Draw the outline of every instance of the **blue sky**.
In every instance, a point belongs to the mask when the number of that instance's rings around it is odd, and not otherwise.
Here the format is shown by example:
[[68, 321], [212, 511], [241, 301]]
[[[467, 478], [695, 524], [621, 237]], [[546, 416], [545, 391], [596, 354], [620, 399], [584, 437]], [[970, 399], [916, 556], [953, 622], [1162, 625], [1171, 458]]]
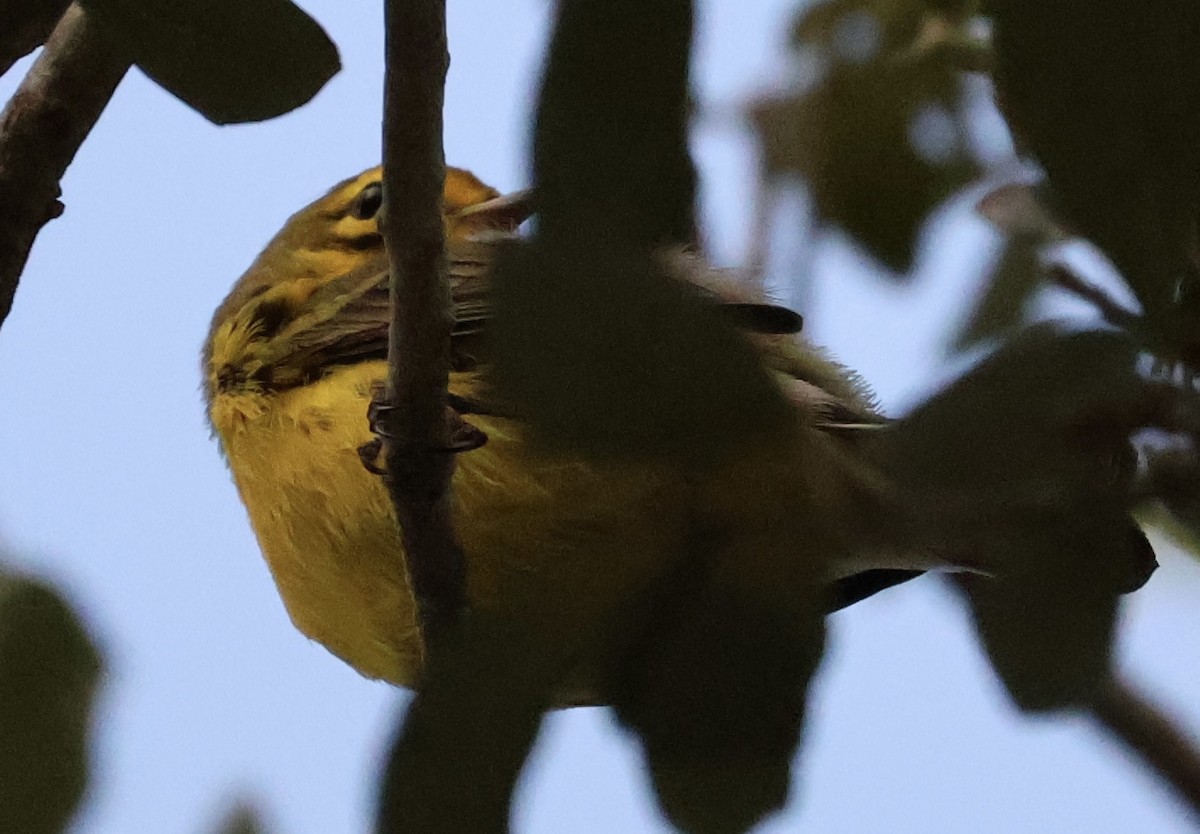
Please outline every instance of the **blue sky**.
[[[218, 130], [134, 72], [127, 78], [63, 183], [67, 212], [40, 236], [9, 320], [0, 332], [0, 453], [0, 534], [18, 564], [59, 581], [87, 617], [111, 658], [96, 734], [96, 775], [77, 834], [181, 833], [207, 831], [234, 797], [250, 796], [279, 834], [368, 831], [377, 763], [406, 696], [362, 678], [292, 629], [267, 574], [229, 477], [204, 424], [197, 358], [212, 309], [285, 217], [334, 182], [378, 161], [382, 57], [381, 3], [304, 2], [340, 46], [345, 68], [311, 104], [275, 122]], [[958, 604], [931, 578], [896, 590], [833, 618], [828, 655], [817, 683], [792, 806], [764, 832], [1181, 832], [1192, 830], [1179, 806], [1084, 720], [1026, 721], [1013, 712], [982, 659]], [[965, 210], [939, 220], [919, 263], [925, 280], [911, 292], [884, 286], [861, 257], [833, 236], [816, 240], [809, 331], [867, 379], [894, 413], [944, 377], [942, 322], [969, 303], [981, 259], [995, 250], [996, 236]], [[447, 95], [447, 158], [502, 188], [523, 187], [527, 122], [551, 5], [543, 0], [450, 2], [452, 64]], [[791, 2], [702, 2], [697, 79], [705, 114], [695, 132], [706, 228], [717, 260], [733, 264], [745, 253], [754, 189], [753, 149], [736, 117], [738, 102], [784, 74], [782, 44]], [[638, 768], [638, 751], [601, 709], [552, 715], [522, 784], [515, 816], [518, 833], [665, 831]], [[1121, 663], [1194, 729], [1200, 729], [1200, 566], [1165, 552], [1163, 570], [1127, 605]], [[800, 259], [776, 258], [776, 278], [794, 278]], [[12, 72], [0, 82], [6, 97], [18, 79]]]

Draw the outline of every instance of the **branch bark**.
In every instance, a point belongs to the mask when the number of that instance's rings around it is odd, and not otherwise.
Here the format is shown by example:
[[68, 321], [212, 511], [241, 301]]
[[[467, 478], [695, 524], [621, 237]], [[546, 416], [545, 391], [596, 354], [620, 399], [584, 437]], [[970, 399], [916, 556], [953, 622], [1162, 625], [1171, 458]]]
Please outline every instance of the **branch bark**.
[[1194, 741], [1176, 726], [1173, 720], [1127, 682], [1114, 678], [1102, 691], [1092, 708], [1092, 717], [1161, 777], [1190, 808], [1195, 818], [1200, 822], [1200, 753]]
[[[453, 531], [449, 485], [453, 464], [447, 420], [447, 387], [453, 310], [447, 281], [443, 217], [445, 166], [442, 138], [444, 85], [449, 61], [446, 35], [445, 0], [387, 0], [384, 129], [384, 213], [381, 225], [391, 264], [392, 320], [389, 335], [389, 372], [385, 423], [386, 481], [401, 529], [409, 572], [426, 642], [425, 681], [391, 747], [382, 786], [376, 829], [381, 834], [504, 830], [509, 794], [524, 755], [494, 768], [504, 774], [494, 790], [461, 795], [454, 774], [463, 769], [459, 751], [478, 748], [477, 712], [490, 713], [478, 700], [487, 694], [472, 678], [476, 656], [462, 649], [464, 620], [458, 616], [465, 606], [465, 561]], [[539, 710], [524, 710], [520, 719], [501, 725], [519, 728], [520, 742], [501, 746], [524, 752], [537, 730]]]
[[445, 24], [445, 0], [388, 0], [384, 124], [384, 188], [386, 203], [382, 229], [391, 263], [392, 318], [389, 347], [387, 481], [401, 528], [413, 587], [427, 633], [453, 617], [465, 603], [465, 565], [453, 532], [448, 488], [454, 458], [448, 451], [446, 392], [453, 313], [446, 277], [442, 209], [445, 169], [442, 139], [444, 84], [449, 61]]
[[44, 225], [62, 213], [60, 180], [131, 64], [93, 15], [73, 3], [50, 36], [44, 50], [0, 116], [0, 326], [11, 309], [17, 286], [35, 238]]

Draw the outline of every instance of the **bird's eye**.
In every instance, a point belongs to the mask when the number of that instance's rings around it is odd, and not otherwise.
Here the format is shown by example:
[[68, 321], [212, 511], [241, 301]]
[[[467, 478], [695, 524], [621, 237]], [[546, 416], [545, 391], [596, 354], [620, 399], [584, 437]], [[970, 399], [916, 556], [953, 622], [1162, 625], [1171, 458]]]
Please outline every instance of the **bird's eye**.
[[350, 214], [360, 220], [369, 220], [375, 218], [382, 205], [383, 197], [382, 184], [378, 182], [372, 182], [364, 187], [359, 193], [350, 207]]

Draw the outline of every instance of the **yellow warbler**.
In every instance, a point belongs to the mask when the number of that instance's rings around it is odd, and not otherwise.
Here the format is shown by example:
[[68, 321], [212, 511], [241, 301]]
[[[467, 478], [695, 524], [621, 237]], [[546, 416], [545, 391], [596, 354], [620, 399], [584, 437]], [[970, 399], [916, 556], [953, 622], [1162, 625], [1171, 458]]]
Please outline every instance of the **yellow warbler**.
[[[346, 180], [292, 217], [237, 283], [215, 314], [202, 361], [208, 413], [282, 598], [296, 626], [367, 676], [411, 687], [420, 671], [423, 646], [393, 511], [382, 480], [365, 469], [357, 449], [371, 440], [366, 413], [375, 385], [385, 378], [388, 322], [387, 260], [375, 218], [383, 200], [378, 167]], [[569, 629], [624, 601], [638, 581], [669, 568], [689, 506], [699, 493], [662, 463], [602, 463], [536, 451], [516, 417], [479, 412], [468, 417], [489, 439], [483, 447], [458, 456], [452, 485], [458, 534], [467, 557], [469, 602], [475, 609], [503, 609], [515, 584], [540, 581], [566, 598], [549, 627]], [[785, 449], [762, 447], [742, 457], [700, 492], [733, 525], [770, 516], [781, 495], [795, 490], [801, 511], [777, 514], [782, 529], [818, 527], [854, 474], [844, 427], [879, 421], [860, 382], [798, 337], [777, 332], [792, 320], [785, 311], [738, 296], [719, 272], [682, 253], [672, 260], [674, 271], [725, 301], [785, 394], [796, 404], [798, 430]], [[457, 403], [487, 399], [488, 365], [480, 331], [487, 317], [486, 275], [495, 248], [522, 218], [513, 206], [467, 171], [449, 168], [445, 191], [449, 270], [457, 317], [449, 392]], [[906, 575], [872, 571], [850, 593], [861, 596]], [[879, 564], [855, 561], [846, 554], [829, 572], [829, 581]]]

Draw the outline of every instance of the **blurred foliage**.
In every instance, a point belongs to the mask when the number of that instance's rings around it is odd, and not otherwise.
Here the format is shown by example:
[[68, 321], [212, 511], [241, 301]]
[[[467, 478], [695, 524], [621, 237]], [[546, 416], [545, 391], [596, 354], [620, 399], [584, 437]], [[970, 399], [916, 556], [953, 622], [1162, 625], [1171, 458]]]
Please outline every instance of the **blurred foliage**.
[[[724, 456], [747, 435], [775, 431], [788, 423], [790, 407], [766, 373], [752, 347], [729, 326], [716, 306], [703, 302], [693, 290], [668, 276], [665, 263], [646, 256], [624, 256], [597, 241], [595, 245], [569, 249], [532, 246], [510, 252], [497, 267], [495, 285], [497, 380], [505, 394], [520, 405], [538, 431], [536, 438], [547, 447], [579, 449], [589, 454], [613, 457], [661, 457], [690, 465], [708, 465]], [[629, 368], [629, 373], [612, 374], [610, 368]]]
[[[0, 831], [24, 834], [61, 834], [68, 830], [87, 792], [91, 764], [90, 743], [97, 692], [104, 679], [103, 655], [81, 620], [59, 593], [47, 583], [0, 568]], [[233, 807], [215, 830], [220, 834], [263, 834], [266, 830], [254, 808], [244, 802]]]
[[253, 805], [246, 802], [240, 802], [234, 805], [215, 829], [215, 834], [266, 834], [266, 828], [261, 819], [260, 815]]
[[261, 121], [281, 115], [309, 101], [341, 67], [336, 48], [318, 24], [289, 0], [79, 0], [106, 22], [136, 64], [151, 78], [215, 124]]
[[0, 75], [4, 74], [16, 62], [42, 44], [69, 4], [70, 0], [0, 0], [0, 21], [4, 21], [5, 30], [0, 39]]
[[739, 472], [713, 472], [707, 487], [718, 495], [697, 495], [696, 517], [681, 568], [658, 587], [647, 623], [621, 662], [608, 698], [621, 722], [641, 739], [656, 796], [668, 818], [683, 831], [711, 834], [747, 831], [768, 814], [783, 808], [790, 794], [793, 760], [803, 732], [809, 683], [824, 652], [824, 560], [829, 537], [821, 522], [800, 509], [782, 518], [783, 497], [803, 488], [798, 478], [777, 480], [764, 490], [761, 461], [751, 457]]
[[1019, 183], [1007, 183], [990, 191], [979, 200], [976, 207], [979, 214], [992, 222], [998, 229], [1010, 235], [1024, 237], [1040, 247], [1067, 240], [1070, 236], [1057, 222], [1047, 209], [1042, 194], [1046, 189]]
[[91, 637], [58, 593], [42, 582], [0, 570], [0, 831], [27, 834], [55, 834], [66, 830], [86, 790], [90, 763], [87, 747], [95, 695], [102, 671], [102, 658]]
[[1007, 235], [1001, 255], [972, 310], [953, 341], [953, 348], [965, 351], [987, 341], [1010, 335], [1025, 321], [1035, 295], [1045, 284], [1049, 274], [1041, 259], [1046, 248], [1069, 237], [1039, 199], [1039, 188], [1019, 183], [1009, 183], [991, 190], [976, 203], [977, 211]]
[[1095, 304], [1108, 322], [1127, 331], [1144, 350], [1159, 379], [1144, 382], [1174, 402], [1175, 420], [1162, 427], [1173, 440], [1143, 449], [1147, 471], [1138, 491], [1143, 497], [1158, 500], [1157, 508], [1140, 508], [1143, 515], [1176, 535], [1178, 542], [1196, 553], [1196, 487], [1200, 486], [1194, 418], [1196, 368], [1200, 360], [1200, 134], [1200, 5], [1188, 0], [1160, 0], [1134, 7], [1118, 1], [1038, 3], [1031, 0], [992, 0], [984, 6], [993, 23], [996, 98], [1019, 147], [1043, 166], [1047, 178], [1035, 188], [1006, 185], [980, 202], [980, 211], [1013, 237], [1009, 252], [1023, 238], [1040, 248], [1079, 234], [1095, 244], [1115, 265], [1136, 297], [1141, 312], [1131, 313], [1068, 270], [1022, 266], [1035, 280], [1034, 286], [1005, 269], [999, 270], [969, 329], [975, 333], [1000, 331], [1021, 317], [1020, 309], [1037, 283], [1050, 276], [1057, 285]]
[[[743, 832], [787, 800], [793, 753], [800, 737], [808, 684], [823, 651], [823, 562], [800, 557], [820, 536], [807, 518], [741, 520], [718, 492], [740, 478], [724, 464], [732, 457], [757, 461], [746, 440], [780, 436], [792, 413], [751, 347], [713, 309], [669, 277], [658, 246], [694, 243], [694, 177], [686, 140], [692, 6], [680, 0], [650, 8], [631, 0], [623, 10], [584, 0], [562, 1], [540, 101], [535, 139], [535, 185], [541, 198], [537, 237], [499, 266], [495, 282], [497, 382], [528, 416], [541, 442], [590, 455], [666, 460], [667, 465], [695, 471], [700, 484], [678, 569], [660, 581], [647, 621], [618, 665], [607, 697], [623, 724], [641, 739], [659, 802], [670, 820], [687, 832]], [[762, 467], [757, 465], [735, 493], [767, 514], [781, 503], [760, 492]], [[795, 473], [774, 483], [787, 495], [803, 494]]]
[[609, 249], [627, 248], [647, 255], [654, 246], [695, 241], [694, 209], [696, 174], [687, 149], [687, 116], [690, 105], [687, 58], [691, 47], [691, 2], [668, 0], [657, 4], [649, 27], [644, 4], [633, 0], [613, 0], [602, 9], [594, 2], [559, 0], [557, 32], [588, 32], [587, 36], [575, 38], [571, 49], [552, 48], [548, 54], [536, 116], [538, 126], [533, 135], [533, 169], [538, 198], [538, 236], [548, 240], [567, 239], [572, 246], [589, 240]]
[[1028, 710], [1084, 706], [1107, 677], [1117, 597], [1144, 585], [1155, 565], [1154, 554], [1129, 512], [1134, 470], [1129, 440], [1132, 431], [1160, 420], [1140, 372], [1138, 345], [1127, 336], [1112, 332], [1071, 332], [1044, 325], [1019, 334], [977, 367], [879, 437], [879, 461], [895, 489], [904, 495], [915, 525], [952, 560], [971, 565], [991, 579], [971, 577], [963, 582], [985, 647], [1017, 703]]
[[[986, 653], [1019, 709], [1030, 711], [1087, 708], [1112, 677], [1112, 644], [1120, 596], [1143, 586], [1156, 566], [1154, 553], [1131, 513], [1148, 493], [1176, 506], [1200, 484], [1194, 454], [1148, 486], [1136, 466], [1130, 438], [1145, 429], [1200, 430], [1200, 411], [1187, 383], [1147, 374], [1146, 352], [1171, 344], [1171, 325], [1148, 305], [1145, 327], [1128, 311], [1101, 309], [1121, 330], [1075, 332], [1052, 326], [1024, 327], [1029, 302], [1051, 273], [1041, 264], [1045, 246], [1065, 239], [1070, 219], [1036, 189], [1010, 185], [985, 196], [979, 208], [1009, 235], [1005, 249], [957, 344], [998, 343], [995, 353], [901, 419], [871, 434], [863, 454], [902, 520], [893, 547], [923, 550], [971, 572], [958, 578]], [[692, 180], [682, 136], [690, 17], [679, 2], [649, 11], [562, 1], [535, 128], [535, 169], [543, 211], [534, 241], [508, 253], [496, 276], [499, 379], [507, 399], [529, 413], [544, 442], [596, 456], [667, 459], [694, 468], [702, 484], [719, 484], [720, 449], [744, 450], [747, 438], [771, 438], [784, 415], [743, 346], [707, 310], [667, 281], [651, 250], [658, 244], [690, 242]], [[659, 587], [633, 651], [621, 659], [606, 698], [641, 741], [660, 804], [674, 824], [689, 832], [743, 832], [786, 800], [793, 751], [801, 738], [807, 685], [821, 657], [820, 560], [779, 569], [803, 552], [836, 548], [814, 528], [804, 532], [779, 519], [763, 527], [775, 536], [744, 541], [713, 535], [711, 505], [700, 500], [679, 568]], [[921, 225], [934, 207], [977, 176], [960, 104], [961, 73], [1001, 66], [1018, 102], [1041, 101], [1037, 124], [1070, 136], [1079, 110], [1039, 93], [1030, 66], [1076, 75], [1069, 96], [1095, 101], [1078, 69], [1057, 66], [1079, 55], [1040, 38], [1036, 63], [1021, 65], [1006, 37], [1043, 13], [1038, 4], [994, 3], [1001, 55], [977, 37], [978, 3], [910, 0], [833, 0], [805, 8], [792, 29], [793, 49], [817, 68], [788, 91], [753, 107], [767, 182], [796, 175], [806, 180], [821, 220], [839, 227], [896, 274], [910, 270]], [[438, 754], [433, 724], [421, 723], [422, 757], [402, 741], [395, 761], [443, 772], [472, 756], [487, 733], [475, 725], [468, 743], [447, 708], [439, 731], [455, 741]], [[529, 680], [514, 674], [495, 697], [523, 707], [521, 730], [506, 747], [503, 784], [511, 779], [537, 720]], [[504, 649], [513, 665], [538, 641], [511, 622]], [[1183, 215], [1186, 189], [1152, 179], [1153, 198]], [[1100, 173], [1128, 180], [1106, 186], [1112, 194], [1135, 187], [1140, 171], [1113, 164]], [[740, 594], [749, 574], [787, 592], [768, 597]], [[461, 657], [445, 659], [462, 697], [473, 686]], [[500, 830], [502, 784], [488, 784], [489, 824]], [[440, 686], [419, 696], [414, 714], [424, 716], [447, 695]], [[1108, 32], [1090, 46], [1118, 43], [1120, 25], [1101, 13]], [[1060, 3], [1051, 15], [1083, 20], [1089, 9]], [[1076, 143], [1068, 171], [1085, 170], [1087, 149]], [[1189, 115], [1190, 93], [1174, 91], [1171, 105]], [[1061, 281], [1095, 302], [1104, 300], [1097, 290]], [[428, 809], [420, 831], [446, 826]], [[1048, 164], [1050, 192], [1059, 194], [1059, 174]], [[1138, 244], [1148, 251], [1166, 238], [1152, 235]], [[1101, 146], [1109, 139], [1098, 129], [1087, 141]]]
[[[691, 525], [679, 554], [637, 554], [644, 578], [627, 584], [629, 599], [645, 599], [642, 617], [594, 608], [591, 577], [620, 570], [613, 542], [594, 554], [576, 554], [558, 575], [523, 577], [520, 621], [497, 623], [478, 611], [430, 653], [428, 672], [390, 763], [380, 831], [504, 830], [511, 787], [545, 706], [578, 646], [596, 642], [596, 635], [630, 630], [630, 640], [601, 686], [624, 724], [641, 739], [662, 809], [684, 831], [742, 831], [785, 802], [811, 674], [821, 658], [825, 599], [823, 551], [814, 545], [813, 521], [800, 513], [783, 523], [741, 517], [743, 503], [766, 515], [780, 502], [752, 498], [765, 489], [794, 496], [809, 473], [793, 470], [776, 480], [759, 477], [778, 450], [746, 441], [775, 436], [793, 418], [750, 347], [715, 309], [670, 277], [659, 247], [694, 241], [694, 175], [685, 140], [693, 6], [684, 0], [647, 7], [638, 0], [612, 4], [563, 0], [559, 13], [541, 94], [533, 147], [539, 218], [537, 236], [498, 263], [494, 280], [496, 378], [503, 400], [514, 403], [544, 445], [606, 459], [655, 461], [696, 481]], [[796, 558], [800, 548], [812, 550], [813, 559]]]
[[966, 31], [970, 4], [928, 4], [914, 0], [835, 0], [806, 8], [793, 27], [793, 48], [815, 65], [811, 79], [782, 94], [760, 102], [751, 112], [759, 137], [764, 177], [768, 183], [790, 173], [806, 181], [821, 220], [840, 227], [899, 277], [912, 265], [919, 228], [934, 207], [977, 176], [978, 170], [968, 151], [965, 119], [960, 108], [960, 73], [977, 67], [969, 48], [975, 44]]
[[1156, 351], [1200, 365], [1200, 242], [1197, 237], [1200, 200], [1200, 42], [1200, 5], [1191, 0], [1161, 0], [1135, 5], [1115, 0], [1062, 0], [1050, 4], [1036, 0], [994, 0], [988, 4], [994, 23], [997, 99], [1019, 145], [1036, 158], [1046, 171], [1052, 210], [1069, 228], [1096, 243], [1114, 262], [1143, 306]]
[[[535, 179], [539, 197], [538, 237], [526, 250], [514, 252], [498, 267], [495, 288], [498, 385], [527, 411], [541, 441], [608, 456], [662, 456], [692, 463], [718, 458], [745, 434], [777, 428], [787, 419], [787, 407], [748, 346], [720, 318], [720, 314], [669, 277], [657, 246], [693, 243], [695, 175], [687, 146], [688, 69], [692, 29], [691, 4], [680, 0], [659, 4], [653, 28], [646, 26], [642, 5], [632, 0], [604, 9], [591, 2], [560, 2], [557, 36], [549, 55], [534, 137]], [[631, 370], [621, 376], [603, 371], [614, 366]]]
[[[429, 643], [425, 677], [394, 742], [383, 777], [376, 834], [456, 834], [460, 832], [507, 833], [511, 799], [520, 771], [535, 741], [543, 713], [555, 687], [568, 671], [572, 651], [582, 635], [566, 633], [547, 616], [535, 616], [528, 620], [502, 619], [475, 611]], [[540, 583], [531, 583], [528, 600], [511, 609], [544, 613], [548, 607], [537, 594], [549, 590]]]

